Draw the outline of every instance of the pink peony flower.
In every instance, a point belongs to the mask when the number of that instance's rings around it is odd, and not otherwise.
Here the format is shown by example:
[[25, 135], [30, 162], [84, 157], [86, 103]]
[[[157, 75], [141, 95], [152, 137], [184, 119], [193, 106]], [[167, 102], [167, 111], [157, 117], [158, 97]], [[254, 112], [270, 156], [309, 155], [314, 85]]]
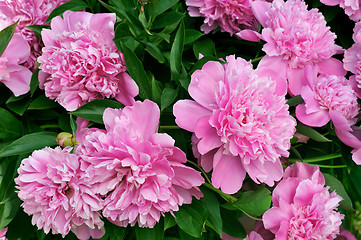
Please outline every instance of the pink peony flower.
[[275, 234], [275, 240], [300, 239], [335, 239], [339, 231], [343, 215], [336, 211], [338, 204], [342, 199], [336, 192], [329, 193], [329, 187], [324, 187], [324, 179], [320, 179], [319, 167], [303, 166], [307, 163], [299, 163], [293, 166], [291, 170], [286, 169], [287, 176], [274, 188], [272, 199], [273, 207], [265, 212], [263, 216], [264, 227]]
[[40, 87], [45, 89], [46, 96], [57, 101], [69, 111], [75, 110], [82, 105], [92, 100], [112, 97], [126, 105], [130, 105], [134, 103], [134, 98], [138, 93], [138, 88], [136, 84], [126, 72], [126, 68], [122, 53], [119, 52], [112, 40], [114, 36], [114, 25], [116, 18], [115, 14], [111, 13], [99, 14], [93, 14], [85, 12], [77, 12], [65, 11], [63, 20], [61, 17], [55, 17], [51, 22], [51, 29], [43, 29], [42, 36], [45, 46], [43, 49], [43, 54], [37, 59], [41, 64], [40, 69], [42, 70], [39, 74]]
[[[285, 2], [282, 0], [276, 0], [271, 3], [263, 1], [257, 0], [251, 3], [251, 5], [254, 13], [258, 20], [264, 28], [259, 38], [264, 39], [265, 43], [262, 50], [266, 52], [266, 56], [262, 58], [259, 64], [264, 70], [270, 72], [278, 82], [278, 87], [280, 94], [286, 94], [288, 87], [291, 95], [299, 95], [298, 89], [294, 89], [302, 79], [300, 79], [303, 75], [303, 68], [309, 64], [317, 64], [326, 60], [342, 49], [335, 44], [336, 35], [330, 31], [330, 28], [326, 26], [326, 22], [322, 14], [316, 9], [308, 10], [304, 1], [300, 0], [290, 0]], [[238, 37], [242, 37], [241, 33]]]
[[31, 30], [26, 27], [33, 25], [44, 25], [48, 17], [53, 9], [69, 0], [2, 0], [0, 3], [0, 21], [8, 21], [12, 24], [19, 20], [16, 30], [16, 32], [21, 34], [31, 47], [30, 56], [25, 64], [29, 69], [34, 70], [36, 67], [36, 59], [41, 53], [41, 49], [43, 45], [40, 38]]
[[282, 177], [283, 171], [281, 164], [280, 157], [289, 155], [290, 141], [295, 131], [296, 122], [290, 115], [284, 97], [275, 95], [275, 82], [268, 77], [259, 77], [249, 61], [231, 56], [227, 56], [227, 65], [211, 61], [206, 63], [202, 69], [194, 72], [188, 89], [190, 96], [196, 101], [188, 100], [180, 100], [174, 106], [174, 114], [176, 118], [176, 123], [182, 128], [195, 133], [193, 140], [195, 155], [199, 160], [200, 165], [208, 172], [213, 168], [212, 181], [213, 185], [226, 193], [235, 193], [241, 188], [246, 172], [256, 183], [263, 182], [271, 186]]
[[304, 86], [301, 89], [301, 95], [305, 103], [299, 104], [296, 108], [296, 117], [303, 123], [310, 126], [319, 127], [326, 125], [331, 119], [330, 113], [332, 110], [335, 114], [339, 114], [348, 119], [354, 119], [358, 114], [360, 109], [358, 105], [357, 98], [348, 80], [344, 76], [330, 75], [320, 72], [318, 67], [311, 67], [311, 65], [306, 67], [306, 71], [305, 77], [309, 84]]
[[[14, 34], [8, 45], [3, 53], [0, 57], [0, 81], [8, 87], [12, 91], [15, 96], [18, 96], [27, 93], [30, 89], [30, 83], [32, 74], [30, 70], [20, 64], [25, 62], [28, 58], [30, 53], [30, 49], [28, 43], [24, 40], [22, 36], [18, 34]], [[0, 30], [1, 30], [9, 25], [4, 26], [4, 25], [0, 23]]]
[[357, 22], [361, 20], [361, 8], [359, 0], [320, 0], [320, 2], [326, 5], [330, 6], [334, 6], [338, 5], [342, 8], [343, 8], [346, 14], [348, 15], [350, 19], [356, 22]]
[[23, 160], [18, 170], [19, 175], [15, 180], [17, 185], [19, 198], [23, 201], [22, 206], [27, 214], [32, 215], [32, 224], [36, 224], [39, 229], [43, 228], [45, 233], [48, 233], [51, 229], [53, 234], [60, 233], [63, 237], [68, 234], [70, 230], [74, 232], [79, 239], [100, 238], [104, 233], [103, 223], [100, 217], [100, 211], [103, 207], [101, 199], [94, 193], [93, 187], [90, 183], [90, 175], [80, 169], [80, 160], [78, 156], [70, 153], [71, 148], [62, 149], [58, 147], [54, 149], [46, 148], [34, 152], [31, 156]]
[[5, 236], [7, 231], [7, 227], [0, 230], [0, 240], [7, 240], [6, 236]]
[[346, 230], [341, 226], [340, 233], [337, 237], [336, 240], [356, 240], [355, 236], [353, 234]]
[[157, 133], [160, 111], [157, 105], [149, 100], [142, 102], [137, 101], [133, 106], [122, 109], [106, 109], [103, 116], [106, 130], [94, 129], [84, 129], [79, 132], [77, 140], [80, 144], [76, 147], [76, 153], [82, 156], [84, 163], [82, 167], [85, 171], [95, 176], [93, 181], [96, 191], [105, 197], [105, 204], [102, 215], [119, 226], [134, 226], [137, 222], [140, 227], [153, 227], [164, 213], [177, 211], [180, 205], [192, 203], [192, 195], [199, 199], [202, 195], [198, 188], [204, 181], [199, 172], [182, 164], [187, 161], [185, 153], [173, 145], [174, 141], [169, 135]]
[[201, 30], [208, 33], [217, 28], [220, 27], [221, 31], [225, 31], [230, 33], [232, 35], [237, 32], [244, 29], [258, 30], [258, 23], [252, 11], [249, 0], [186, 0], [186, 4], [188, 7], [189, 15], [193, 17], [205, 17], [204, 23], [201, 27]]
[[354, 75], [350, 77], [350, 80], [356, 94], [360, 99], [361, 97], [361, 22], [359, 22], [355, 24], [353, 37], [354, 42], [355, 42], [349, 49], [345, 50], [344, 58], [343, 60], [344, 64], [344, 68], [348, 71], [352, 72]]

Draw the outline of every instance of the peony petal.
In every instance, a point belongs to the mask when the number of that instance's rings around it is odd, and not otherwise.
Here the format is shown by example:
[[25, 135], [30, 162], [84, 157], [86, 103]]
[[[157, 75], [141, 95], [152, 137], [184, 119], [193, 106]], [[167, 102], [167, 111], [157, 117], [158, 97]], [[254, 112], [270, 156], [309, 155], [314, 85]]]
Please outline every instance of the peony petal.
[[352, 154], [352, 159], [357, 165], [361, 165], [361, 148], [357, 148], [359, 149], [355, 149], [351, 152]]
[[302, 87], [307, 85], [308, 83], [305, 74], [305, 69], [300, 69], [288, 68], [287, 71], [287, 77], [289, 85], [289, 90], [290, 92], [293, 96], [298, 95], [302, 92], [301, 91]]
[[286, 95], [288, 86], [287, 85], [286, 73], [287, 65], [288, 65], [286, 61], [285, 61], [280, 57], [270, 57], [266, 55], [262, 58], [257, 67], [256, 71], [258, 76], [263, 77], [269, 77], [275, 81], [276, 81], [276, 88], [275, 93], [278, 95], [283, 96], [281, 95]]
[[307, 111], [306, 105], [304, 104], [298, 104], [296, 108], [296, 116], [299, 121], [306, 125], [316, 127], [321, 127], [327, 124], [330, 120], [329, 112], [325, 110], [320, 110], [320, 111], [308, 114], [306, 113]]
[[191, 97], [198, 103], [204, 107], [211, 110], [212, 105], [216, 104], [215, 99], [215, 95], [218, 89], [218, 82], [225, 80], [224, 79], [224, 69], [221, 63], [213, 61], [209, 61], [203, 65], [202, 70], [197, 70], [192, 74], [191, 78], [191, 82], [188, 88], [188, 91]]
[[271, 3], [266, 1], [263, 1], [257, 0], [255, 1], [250, 1], [250, 4], [254, 14], [258, 21], [263, 27], [267, 27], [266, 23], [268, 18], [267, 17], [266, 13], [271, 7]]
[[197, 148], [200, 154], [205, 154], [210, 151], [221, 146], [224, 143], [220, 140], [220, 136], [218, 136], [217, 131], [215, 128], [210, 125], [209, 120], [209, 116], [204, 116], [200, 118], [199, 118], [197, 122], [196, 121], [195, 131], [196, 137], [200, 139], [197, 145]]
[[17, 68], [19, 70], [10, 73], [10, 81], [1, 81], [15, 94], [13, 95], [18, 96], [27, 93], [30, 89], [30, 84], [32, 73], [28, 68], [18, 65]]
[[186, 130], [193, 132], [195, 131], [195, 127], [196, 123], [199, 118], [207, 115], [211, 115], [211, 111], [203, 107], [197, 103], [191, 100], [179, 100], [174, 104], [173, 109], [173, 113], [176, 118], [175, 122], [176, 120], [177, 125]]
[[317, 64], [319, 68], [319, 72], [324, 74], [331, 75], [341, 76], [345, 76], [347, 72], [344, 68], [343, 63], [339, 60], [334, 58], [330, 58], [322, 61]]
[[259, 33], [253, 30], [248, 29], [244, 29], [237, 33], [235, 35], [240, 38], [244, 40], [256, 42], [258, 42], [262, 39], [262, 35]]
[[217, 164], [214, 168], [212, 175], [212, 183], [214, 187], [219, 188], [225, 193], [229, 194], [233, 194], [240, 190], [242, 186], [244, 178], [245, 178], [246, 172], [243, 167], [241, 161], [239, 157], [230, 156], [226, 155], [222, 155], [219, 160]]

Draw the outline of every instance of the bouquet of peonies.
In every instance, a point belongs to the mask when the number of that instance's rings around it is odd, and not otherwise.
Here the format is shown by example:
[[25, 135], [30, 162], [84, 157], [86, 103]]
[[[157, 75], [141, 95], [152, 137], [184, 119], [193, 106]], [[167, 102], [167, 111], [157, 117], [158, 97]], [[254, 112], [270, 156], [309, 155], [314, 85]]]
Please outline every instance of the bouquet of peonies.
[[296, 240], [361, 239], [361, 234], [361, 68], [361, 5], [358, 1], [332, 0], [186, 0], [103, 0], [1, 0], [0, 8], [0, 240], [27, 239], [178, 240], [199, 239]]

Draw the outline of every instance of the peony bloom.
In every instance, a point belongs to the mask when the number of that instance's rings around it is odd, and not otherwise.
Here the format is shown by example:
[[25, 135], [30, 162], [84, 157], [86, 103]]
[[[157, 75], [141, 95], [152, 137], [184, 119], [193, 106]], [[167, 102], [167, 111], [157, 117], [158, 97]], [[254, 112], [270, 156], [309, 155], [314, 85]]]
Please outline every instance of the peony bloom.
[[345, 50], [344, 58], [343, 60], [344, 64], [344, 68], [348, 71], [352, 72], [354, 75], [350, 77], [350, 80], [353, 87], [358, 97], [361, 98], [361, 22], [359, 22], [355, 24], [353, 37], [354, 42], [355, 42], [349, 49]]
[[258, 23], [252, 11], [249, 0], [186, 0], [186, 4], [188, 7], [189, 15], [193, 17], [205, 17], [204, 23], [201, 27], [201, 30], [208, 33], [217, 28], [220, 27], [221, 31], [226, 31], [232, 35], [237, 32], [244, 29], [258, 30]]
[[49, 233], [51, 229], [53, 234], [59, 233], [64, 237], [68, 234], [70, 230], [74, 232], [79, 239], [100, 238], [104, 233], [103, 223], [100, 217], [100, 211], [103, 207], [101, 199], [94, 192], [90, 180], [89, 174], [80, 169], [80, 160], [78, 156], [70, 153], [71, 148], [62, 149], [58, 147], [54, 149], [46, 148], [34, 152], [31, 156], [23, 160], [18, 170], [19, 175], [15, 180], [17, 185], [19, 198], [23, 201], [22, 206], [27, 214], [32, 215], [32, 224], [36, 224], [39, 229], [43, 228], [45, 233]]
[[340, 233], [337, 237], [336, 240], [356, 240], [355, 236], [353, 234], [346, 230], [341, 226]]
[[[0, 81], [8, 87], [12, 91], [15, 96], [18, 96], [27, 93], [30, 89], [30, 83], [32, 74], [30, 70], [20, 64], [25, 62], [28, 58], [30, 53], [30, 49], [28, 43], [24, 40], [22, 36], [18, 34], [14, 34], [8, 45], [3, 53], [0, 57]], [[0, 31], [11, 24], [4, 26], [5, 22], [0, 22]]]
[[64, 3], [69, 0], [2, 0], [0, 3], [0, 21], [10, 21], [10, 24], [14, 23], [19, 20], [16, 30], [16, 32], [21, 34], [31, 47], [30, 57], [25, 64], [28, 68], [32, 70], [36, 68], [36, 59], [41, 53], [42, 43], [40, 38], [31, 30], [27, 28], [27, 26], [36, 25], [44, 25], [48, 17], [53, 9], [60, 5]]
[[346, 14], [348, 15], [350, 19], [356, 22], [357, 22], [361, 20], [361, 8], [359, 0], [320, 0], [320, 2], [326, 5], [330, 6], [334, 6], [338, 5], [342, 8], [343, 8]]
[[[330, 31], [330, 28], [326, 26], [326, 22], [322, 14], [316, 9], [308, 10], [304, 1], [300, 0], [290, 0], [285, 2], [282, 0], [276, 0], [271, 3], [263, 1], [257, 0], [251, 3], [254, 13], [258, 20], [264, 28], [261, 35], [253, 33], [266, 42], [262, 48], [266, 55], [260, 62], [259, 66], [272, 73], [280, 86], [278, 86], [280, 93], [285, 94], [288, 89], [292, 95], [299, 95], [299, 89], [295, 87], [302, 81], [303, 69], [307, 64], [317, 64], [331, 58], [330, 57], [342, 49], [335, 44], [336, 35]], [[242, 31], [239, 35], [242, 38]]]
[[330, 239], [335, 239], [339, 232], [343, 215], [337, 212], [337, 207], [342, 198], [336, 194], [336, 192], [329, 193], [329, 187], [324, 187], [324, 179], [318, 168], [310, 166], [305, 163], [298, 163], [290, 167], [285, 170], [286, 177], [274, 188], [272, 199], [273, 207], [265, 212], [263, 216], [264, 227], [275, 234], [275, 240], [300, 239], [317, 239], [321, 240]]
[[7, 227], [0, 230], [0, 240], [7, 240], [6, 236], [5, 236], [7, 231]]
[[137, 222], [140, 227], [153, 227], [164, 213], [177, 211], [180, 205], [192, 203], [192, 195], [199, 199], [202, 195], [198, 188], [204, 181], [199, 172], [182, 164], [187, 161], [185, 153], [173, 145], [174, 141], [169, 135], [157, 133], [160, 111], [157, 105], [149, 100], [142, 102], [137, 101], [133, 106], [122, 109], [105, 109], [103, 117], [106, 130], [94, 129], [82, 129], [77, 136], [78, 144], [75, 152], [80, 155], [84, 161], [83, 170], [95, 176], [93, 181], [95, 190], [104, 197], [105, 204], [102, 213], [110, 221], [120, 226], [134, 226]]
[[280, 159], [281, 156], [287, 157], [291, 139], [295, 131], [296, 120], [290, 116], [284, 96], [275, 95], [275, 82], [268, 77], [259, 77], [249, 61], [231, 56], [227, 56], [227, 65], [211, 61], [206, 63], [202, 69], [194, 72], [188, 89], [190, 96], [196, 101], [188, 100], [181, 100], [176, 103], [173, 109], [177, 124], [182, 128], [194, 133], [193, 141], [195, 155], [199, 160], [200, 165], [209, 172], [213, 167], [212, 182], [216, 189], [220, 187], [223, 192], [233, 194], [241, 188], [246, 172], [256, 183], [263, 182], [271, 186], [282, 177], [283, 171]]
[[[334, 111], [334, 114], [339, 114], [348, 119], [354, 119], [358, 114], [360, 109], [358, 105], [357, 98], [348, 80], [343, 75], [330, 75], [320, 72], [318, 67], [311, 67], [311, 65], [306, 67], [305, 73], [305, 77], [309, 84], [304, 86], [301, 89], [301, 95], [305, 103], [299, 104], [296, 108], [296, 117], [303, 123], [310, 126], [319, 127], [326, 125], [331, 119], [332, 114], [329, 113]], [[339, 65], [342, 65], [341, 61]]]
[[138, 88], [136, 84], [126, 72], [126, 68], [122, 53], [120, 53], [112, 40], [114, 36], [114, 25], [116, 18], [114, 13], [94, 14], [83, 12], [75, 12], [67, 11], [63, 14], [64, 19], [58, 16], [51, 20], [51, 29], [43, 29], [42, 36], [45, 46], [43, 49], [43, 54], [37, 60], [41, 63], [39, 77], [40, 87], [45, 89], [46, 96], [57, 101], [65, 108], [69, 111], [75, 110], [79, 107], [92, 100], [112, 97], [126, 105], [130, 105], [134, 103], [134, 98], [138, 93]]

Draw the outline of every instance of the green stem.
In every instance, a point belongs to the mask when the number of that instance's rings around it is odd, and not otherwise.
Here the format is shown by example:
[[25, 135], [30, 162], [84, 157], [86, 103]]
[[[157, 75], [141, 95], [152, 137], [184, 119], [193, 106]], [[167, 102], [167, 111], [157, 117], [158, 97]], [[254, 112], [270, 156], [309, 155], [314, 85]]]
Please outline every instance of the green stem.
[[182, 129], [178, 126], [173, 126], [175, 125], [171, 126], [159, 126], [159, 129], [162, 130], [175, 130]]
[[207, 183], [207, 182], [203, 184], [204, 186], [213, 191], [217, 193], [222, 197], [228, 202], [234, 203], [235, 202], [238, 200], [237, 198], [223, 192], [219, 189], [215, 188], [214, 186], [209, 183]]
[[[342, 154], [328, 154], [330, 155], [318, 156], [320, 157], [306, 158], [302, 159], [302, 162], [309, 163], [325, 161], [342, 157]], [[296, 159], [290, 158], [289, 161], [289, 162], [293, 163], [300, 160]]]
[[261, 60], [264, 56], [260, 56], [262, 57], [258, 57], [256, 58], [251, 60], [251, 63], [257, 62]]
[[211, 184], [211, 182], [206, 173], [200, 166], [195, 163], [191, 161], [187, 160], [187, 162], [191, 164], [201, 171], [207, 181], [207, 182]]
[[322, 168], [331, 168], [329, 169], [338, 168], [345, 168], [348, 166], [346, 165], [334, 165], [336, 166], [329, 165], [325, 165], [313, 164], [309, 164], [315, 166], [316, 166], [316, 165]]
[[44, 124], [46, 125], [42, 125], [39, 127], [43, 129], [48, 128], [59, 128], [59, 125], [55, 124]]

